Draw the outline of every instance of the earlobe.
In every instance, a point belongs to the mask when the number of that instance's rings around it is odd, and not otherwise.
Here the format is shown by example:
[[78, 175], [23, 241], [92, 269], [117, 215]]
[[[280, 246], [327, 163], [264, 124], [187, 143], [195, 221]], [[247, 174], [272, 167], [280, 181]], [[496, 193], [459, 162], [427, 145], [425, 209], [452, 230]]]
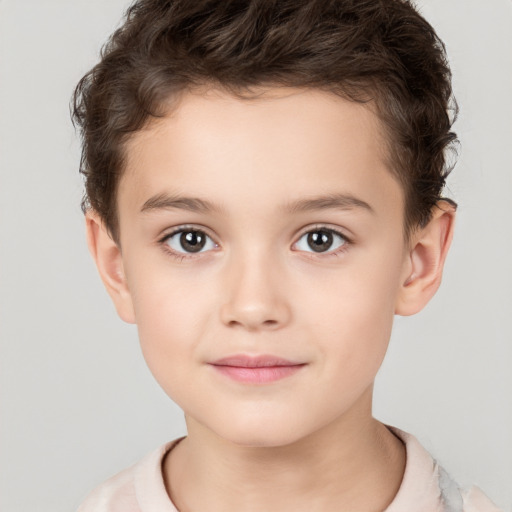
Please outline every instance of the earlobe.
[[405, 264], [405, 275], [398, 295], [395, 313], [404, 316], [412, 315], [422, 310], [433, 296], [439, 287], [446, 258], [453, 236], [455, 213], [455, 206], [445, 201], [439, 201], [434, 208], [430, 222], [411, 236], [411, 243]]
[[101, 218], [93, 211], [86, 212], [86, 231], [89, 250], [96, 264], [98, 271], [107, 291], [111, 298], [121, 319], [128, 323], [135, 323], [135, 318], [132, 300], [123, 266], [122, 256], [119, 246], [112, 238]]

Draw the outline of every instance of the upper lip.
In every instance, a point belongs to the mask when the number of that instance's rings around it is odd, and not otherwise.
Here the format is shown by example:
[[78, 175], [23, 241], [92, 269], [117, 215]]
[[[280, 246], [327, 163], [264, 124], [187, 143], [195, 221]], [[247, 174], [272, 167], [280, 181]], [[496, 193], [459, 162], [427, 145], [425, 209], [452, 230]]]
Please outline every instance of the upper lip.
[[209, 364], [217, 365], [253, 368], [260, 367], [285, 366], [295, 366], [305, 363], [296, 362], [288, 360], [272, 355], [251, 355], [239, 354], [219, 359]]

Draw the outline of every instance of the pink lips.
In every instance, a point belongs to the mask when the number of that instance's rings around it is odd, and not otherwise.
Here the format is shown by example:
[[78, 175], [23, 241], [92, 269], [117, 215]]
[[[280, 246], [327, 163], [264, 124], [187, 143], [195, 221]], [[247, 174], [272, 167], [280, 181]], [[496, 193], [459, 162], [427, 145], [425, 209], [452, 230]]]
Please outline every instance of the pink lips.
[[217, 360], [211, 363], [216, 371], [239, 382], [254, 383], [263, 383], [275, 381], [291, 375], [295, 373], [306, 364], [304, 363], [298, 363], [280, 358], [275, 356], [267, 355], [252, 356], [246, 355], [236, 355]]

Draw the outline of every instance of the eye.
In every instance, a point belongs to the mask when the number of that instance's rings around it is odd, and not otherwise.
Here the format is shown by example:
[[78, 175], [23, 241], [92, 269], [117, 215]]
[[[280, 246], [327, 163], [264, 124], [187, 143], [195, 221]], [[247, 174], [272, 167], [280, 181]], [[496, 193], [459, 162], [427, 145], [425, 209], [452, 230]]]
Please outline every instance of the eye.
[[319, 228], [306, 233], [297, 241], [296, 245], [299, 250], [310, 252], [323, 253], [339, 249], [348, 244], [348, 239], [341, 234], [334, 230], [326, 228]]
[[200, 230], [194, 229], [182, 229], [164, 237], [166, 238], [162, 241], [169, 246], [171, 250], [177, 253], [197, 253], [206, 250], [214, 249], [217, 245], [207, 234]]

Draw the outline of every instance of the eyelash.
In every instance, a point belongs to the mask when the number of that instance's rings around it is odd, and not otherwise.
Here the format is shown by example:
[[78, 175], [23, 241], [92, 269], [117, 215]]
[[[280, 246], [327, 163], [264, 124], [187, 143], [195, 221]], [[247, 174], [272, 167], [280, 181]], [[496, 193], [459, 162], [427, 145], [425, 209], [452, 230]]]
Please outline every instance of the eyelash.
[[319, 253], [304, 251], [307, 258], [314, 259], [323, 258], [338, 257], [347, 251], [349, 246], [353, 244], [353, 240], [345, 234], [338, 230], [324, 225], [316, 225], [312, 228], [309, 228], [301, 233], [294, 245], [303, 237], [309, 233], [319, 232], [325, 232], [333, 234], [340, 237], [344, 242], [340, 247], [332, 251], [328, 251], [324, 253]]
[[[330, 233], [340, 237], [344, 242], [340, 247], [332, 252], [318, 253], [303, 251], [306, 255], [308, 257], [312, 259], [332, 257], [337, 257], [346, 252], [349, 246], [353, 243], [351, 239], [341, 232], [335, 229], [322, 225], [317, 225], [301, 233], [296, 243], [309, 233], [319, 232], [320, 231]], [[209, 237], [218, 247], [218, 245], [210, 235], [203, 230], [192, 226], [185, 225], [178, 227], [158, 240], [158, 244], [160, 244], [168, 255], [181, 262], [185, 259], [194, 259], [202, 254], [201, 252], [195, 253], [180, 253], [170, 248], [167, 242], [170, 238], [179, 233], [188, 232], [197, 232]]]

